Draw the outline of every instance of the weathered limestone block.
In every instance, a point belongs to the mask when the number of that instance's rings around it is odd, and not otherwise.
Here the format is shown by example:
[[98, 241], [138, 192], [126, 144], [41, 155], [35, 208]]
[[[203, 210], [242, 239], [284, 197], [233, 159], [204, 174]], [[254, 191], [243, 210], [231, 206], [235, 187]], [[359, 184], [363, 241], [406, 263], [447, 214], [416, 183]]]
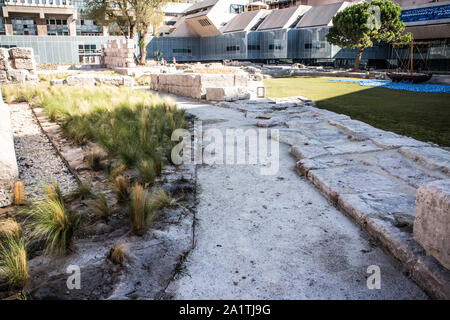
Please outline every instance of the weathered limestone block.
[[6, 71], [7, 70], [10, 68], [10, 64], [8, 59], [0, 59], [0, 70]]
[[32, 48], [14, 47], [15, 48], [10, 48], [9, 51], [10, 56], [14, 59], [20, 58], [29, 59], [33, 59], [33, 50]]
[[[119, 86], [124, 85], [122, 86], [132, 87], [134, 84], [134, 79], [128, 76], [115, 76], [100, 74], [79, 74], [77, 75], [72, 75], [68, 77], [65, 81], [70, 86], [95, 85], [101, 83], [109, 85]], [[55, 84], [58, 84], [60, 82], [54, 81]]]
[[9, 69], [7, 72], [7, 75], [8, 81], [22, 83], [24, 83], [26, 79], [27, 75], [29, 75], [29, 72], [26, 70]]
[[440, 148], [432, 147], [403, 147], [398, 150], [403, 155], [418, 162], [428, 168], [434, 170], [440, 170], [450, 176], [450, 152]]
[[381, 216], [395, 223], [402, 218], [403, 222], [412, 226], [414, 220], [415, 204], [413, 195], [395, 192], [380, 191], [371, 192], [358, 194], [344, 194], [339, 196], [338, 202], [339, 206], [354, 217], [359, 223], [363, 223], [367, 219], [369, 215], [376, 216]]
[[64, 79], [52, 79], [50, 80], [50, 84], [51, 86], [58, 85], [62, 85], [64, 84], [66, 80]]
[[239, 96], [238, 88], [234, 87], [209, 87], [207, 88], [206, 89], [206, 100], [211, 101], [233, 101], [238, 100]]
[[13, 188], [14, 184], [18, 179], [18, 170], [13, 140], [9, 108], [4, 104], [2, 99], [0, 97], [0, 143], [1, 147], [0, 158], [0, 208], [11, 204], [13, 196]]
[[383, 135], [384, 136], [372, 138], [371, 140], [377, 145], [383, 148], [389, 148], [410, 147], [423, 147], [430, 146], [430, 144], [423, 142], [407, 137], [402, 136], [392, 137], [387, 136]]
[[7, 75], [6, 71], [4, 71], [0, 70], [0, 83], [4, 83], [8, 81]]
[[131, 77], [127, 76], [123, 76], [122, 78], [123, 82], [123, 86], [128, 87], [133, 87], [134, 83], [134, 79]]
[[279, 125], [280, 125], [284, 122], [283, 121], [282, 119], [272, 118], [273, 119], [261, 120], [257, 121], [256, 124], [257, 127], [267, 128], [272, 127]]
[[16, 58], [18, 59], [14, 59], [14, 67], [17, 69], [35, 70], [35, 64], [33, 59], [32, 59]]
[[308, 171], [308, 177], [312, 182], [316, 186], [333, 201], [337, 201], [338, 197], [343, 194], [349, 194], [380, 191], [398, 192], [403, 189], [399, 184], [379, 173], [364, 166], [345, 166], [342, 167], [313, 170]]
[[4, 48], [0, 48], [0, 60], [5, 60], [9, 59], [10, 55], [9, 54], [8, 49]]
[[373, 151], [383, 150], [370, 141], [361, 141], [355, 142], [347, 141], [341, 142], [335, 141], [338, 143], [334, 144], [331, 140], [327, 149], [331, 154], [336, 155], [344, 154], [349, 153], [359, 153]]
[[156, 90], [159, 84], [159, 76], [156, 74], [151, 74], [150, 77], [150, 87], [152, 90]]
[[280, 129], [279, 131], [279, 135], [272, 137], [271, 138], [280, 142], [286, 144], [290, 146], [297, 145], [305, 145], [305, 143], [309, 143], [310, 142], [310, 138], [300, 132], [286, 129]]
[[235, 86], [234, 75], [232, 74], [202, 74], [201, 77], [201, 85], [203, 88], [212, 87], [231, 87]]
[[101, 74], [95, 77], [96, 84], [97, 83], [101, 83], [109, 85], [119, 86], [123, 84], [123, 78], [120, 76], [113, 76], [101, 75]]
[[418, 189], [416, 195], [416, 217], [414, 223], [414, 239], [426, 250], [427, 254], [431, 255], [435, 258], [445, 267], [450, 270], [450, 179], [446, 179], [425, 184]]
[[26, 81], [29, 82], [38, 82], [39, 80], [38, 76], [35, 74], [28, 73], [26, 76]]
[[290, 152], [297, 160], [300, 160], [306, 158], [314, 158], [320, 156], [329, 155], [330, 153], [324, 148], [320, 146], [314, 145], [295, 145], [291, 147]]
[[248, 83], [248, 79], [247, 75], [234, 75], [234, 86], [241, 87], [247, 87]]
[[396, 152], [391, 154], [385, 154], [381, 153], [376, 156], [379, 165], [382, 169], [403, 181], [416, 188], [418, 188], [425, 183], [435, 181], [446, 177], [438, 172], [428, 172], [421, 167], [417, 165], [412, 161], [404, 157], [400, 153]]
[[95, 77], [92, 75], [71, 75], [66, 78], [66, 81], [69, 86], [78, 86], [91, 85], [95, 85], [96, 83]]

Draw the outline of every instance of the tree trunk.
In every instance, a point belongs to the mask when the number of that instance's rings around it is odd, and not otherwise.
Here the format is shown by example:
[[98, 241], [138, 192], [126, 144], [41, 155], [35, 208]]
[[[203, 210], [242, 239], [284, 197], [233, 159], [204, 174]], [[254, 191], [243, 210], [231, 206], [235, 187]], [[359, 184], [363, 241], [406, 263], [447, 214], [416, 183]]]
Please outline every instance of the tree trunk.
[[359, 71], [360, 62], [362, 57], [363, 49], [359, 48], [358, 49], [357, 55], [355, 60], [354, 71], [357, 72]]
[[140, 56], [138, 62], [141, 65], [145, 65], [146, 63], [146, 41], [145, 41], [148, 35], [147, 33], [142, 33], [144, 34], [139, 34], [138, 44], [139, 46]]

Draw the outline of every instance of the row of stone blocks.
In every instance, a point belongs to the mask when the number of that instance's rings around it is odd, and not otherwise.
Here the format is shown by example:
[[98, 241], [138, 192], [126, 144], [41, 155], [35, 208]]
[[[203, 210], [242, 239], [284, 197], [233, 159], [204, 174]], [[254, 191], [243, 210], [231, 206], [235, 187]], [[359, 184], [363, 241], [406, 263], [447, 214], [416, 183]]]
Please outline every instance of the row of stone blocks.
[[115, 76], [103, 74], [91, 74], [77, 74], [69, 76], [65, 79], [53, 79], [49, 81], [52, 86], [66, 84], [70, 86], [84, 86], [89, 85], [93, 86], [95, 85], [102, 84], [118, 86], [133, 87], [134, 83], [134, 79], [129, 76]]
[[33, 81], [37, 80], [36, 73], [36, 65], [32, 48], [27, 48], [15, 47], [10, 49], [0, 48], [0, 83], [12, 82], [19, 83], [23, 83], [27, 81]]
[[431, 297], [450, 300], [450, 152], [435, 145], [381, 130], [347, 116], [322, 109], [315, 108], [313, 102], [302, 97], [291, 97], [280, 99], [262, 99], [246, 102], [221, 102], [220, 106], [234, 109], [245, 113], [247, 118], [255, 120], [255, 125], [262, 127], [278, 127], [279, 133], [271, 138], [291, 146], [290, 152], [297, 159], [296, 170], [300, 175], [304, 176], [329, 199], [352, 218], [400, 261], [413, 279], [424, 288]]
[[[150, 88], [153, 90], [172, 93], [182, 96], [198, 99], [206, 98], [208, 88], [246, 88], [248, 84], [247, 78], [245, 75], [235, 74], [190, 74], [181, 73], [177, 74], [154, 74], [150, 75], [151, 80], [150, 83]], [[216, 93], [213, 89], [210, 94]], [[224, 95], [226, 93], [222, 90]]]
[[1, 97], [1, 87], [0, 90], [0, 144], [1, 148], [0, 157], [0, 208], [11, 204], [13, 196], [13, 188], [14, 184], [18, 179], [18, 169], [15, 152], [13, 138], [9, 109]]

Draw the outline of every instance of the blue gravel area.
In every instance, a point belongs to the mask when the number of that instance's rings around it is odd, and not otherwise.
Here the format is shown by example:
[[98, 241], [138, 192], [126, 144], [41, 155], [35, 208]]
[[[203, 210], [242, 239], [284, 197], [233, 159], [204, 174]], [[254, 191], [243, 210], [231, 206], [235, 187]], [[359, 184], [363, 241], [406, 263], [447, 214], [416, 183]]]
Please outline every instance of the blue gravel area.
[[416, 84], [405, 82], [394, 82], [387, 80], [358, 79], [331, 79], [328, 81], [341, 82], [350, 82], [357, 83], [361, 86], [377, 87], [381, 87], [396, 90], [402, 90], [416, 92], [439, 93], [450, 93], [450, 85], [436, 84], [430, 84], [424, 83]]

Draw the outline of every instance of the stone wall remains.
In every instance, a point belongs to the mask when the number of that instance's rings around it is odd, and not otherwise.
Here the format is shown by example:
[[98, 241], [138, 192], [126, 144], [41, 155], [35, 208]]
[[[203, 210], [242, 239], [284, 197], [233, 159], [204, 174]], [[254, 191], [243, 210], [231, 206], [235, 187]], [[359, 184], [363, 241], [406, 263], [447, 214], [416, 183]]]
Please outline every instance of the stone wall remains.
[[13, 197], [13, 188], [14, 184], [18, 179], [18, 169], [15, 152], [13, 138], [10, 116], [10, 112], [8, 106], [3, 101], [1, 97], [1, 87], [0, 90], [0, 143], [1, 147], [0, 158], [0, 208], [11, 204]]
[[[231, 87], [245, 89], [248, 84], [248, 79], [247, 75], [237, 74], [192, 74], [180, 73], [178, 74], [154, 74], [150, 75], [151, 80], [150, 87], [153, 90], [171, 93], [182, 96], [197, 99], [206, 99], [207, 88], [233, 88]], [[227, 90], [231, 92], [233, 90]]]
[[106, 45], [102, 45], [102, 62], [107, 68], [126, 67], [136, 67], [134, 56], [135, 50], [135, 44], [134, 40], [130, 39], [123, 39], [119, 40], [109, 40]]
[[426, 250], [427, 254], [431, 255], [435, 258], [445, 267], [450, 270], [450, 179], [446, 180], [440, 180], [425, 184], [417, 189], [416, 198], [416, 215], [414, 223], [414, 239]]
[[0, 48], [0, 83], [24, 83], [30, 81], [37, 81], [36, 70], [36, 65], [34, 57], [33, 49], [31, 48], [14, 47], [9, 49], [4, 48]]

